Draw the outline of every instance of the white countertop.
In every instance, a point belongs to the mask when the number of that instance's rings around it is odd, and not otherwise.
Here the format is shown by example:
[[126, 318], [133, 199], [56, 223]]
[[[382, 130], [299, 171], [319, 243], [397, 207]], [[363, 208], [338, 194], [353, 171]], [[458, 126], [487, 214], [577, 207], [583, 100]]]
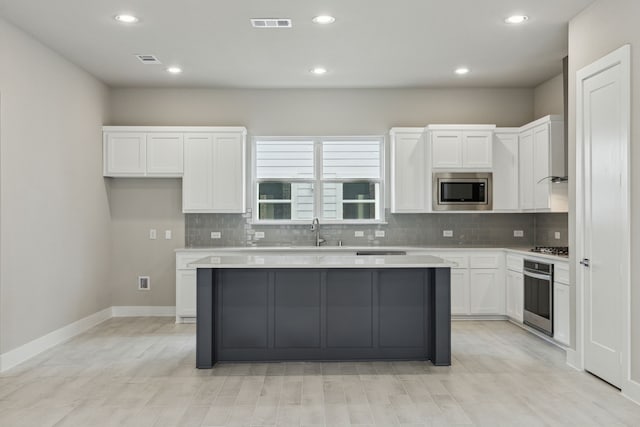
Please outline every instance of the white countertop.
[[456, 264], [431, 255], [369, 255], [365, 256], [349, 255], [327, 255], [283, 254], [278, 255], [262, 254], [243, 255], [242, 254], [230, 255], [208, 256], [188, 264], [189, 267], [204, 268], [433, 268], [454, 268]]
[[303, 256], [314, 256], [324, 254], [340, 254], [345, 256], [354, 255], [358, 251], [405, 251], [412, 255], [423, 255], [418, 252], [465, 252], [504, 251], [531, 258], [546, 259], [558, 262], [564, 262], [568, 263], [568, 257], [544, 254], [531, 252], [529, 247], [515, 248], [477, 247], [449, 247], [403, 246], [323, 246], [319, 247], [309, 246], [272, 246], [268, 247], [221, 247], [199, 248], [185, 248], [177, 249], [176, 252], [200, 253], [198, 252], [209, 253], [214, 252], [219, 255], [260, 254], [266, 256], [270, 254], [275, 254]]

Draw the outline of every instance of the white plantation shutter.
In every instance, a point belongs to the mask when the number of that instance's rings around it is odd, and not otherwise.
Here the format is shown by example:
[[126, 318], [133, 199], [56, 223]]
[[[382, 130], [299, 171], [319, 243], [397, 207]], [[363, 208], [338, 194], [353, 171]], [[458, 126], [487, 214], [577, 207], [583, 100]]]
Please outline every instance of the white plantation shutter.
[[347, 141], [323, 141], [322, 146], [323, 158], [322, 179], [381, 179], [381, 145], [379, 140]]
[[256, 179], [287, 179], [291, 180], [300, 179], [314, 179], [314, 141], [262, 141], [258, 140], [256, 143]]

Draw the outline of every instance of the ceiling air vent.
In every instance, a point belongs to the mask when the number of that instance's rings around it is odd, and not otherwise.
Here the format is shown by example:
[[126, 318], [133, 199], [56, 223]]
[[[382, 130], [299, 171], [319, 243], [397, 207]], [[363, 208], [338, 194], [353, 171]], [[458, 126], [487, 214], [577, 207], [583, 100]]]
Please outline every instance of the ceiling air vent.
[[135, 55], [142, 63], [147, 64], [161, 64], [161, 62], [156, 56], [147, 54], [137, 54]]
[[255, 28], [292, 28], [292, 19], [264, 18], [257, 18], [255, 19], [251, 19], [252, 26]]

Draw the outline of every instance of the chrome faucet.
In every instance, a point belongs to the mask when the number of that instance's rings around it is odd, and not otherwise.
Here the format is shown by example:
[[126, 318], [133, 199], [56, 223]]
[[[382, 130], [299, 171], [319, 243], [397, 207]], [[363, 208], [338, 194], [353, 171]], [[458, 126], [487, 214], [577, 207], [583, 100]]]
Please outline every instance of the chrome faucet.
[[314, 218], [312, 222], [311, 231], [315, 232], [315, 246], [319, 247], [320, 246], [325, 242], [325, 239], [321, 238], [320, 235], [320, 225], [318, 217]]

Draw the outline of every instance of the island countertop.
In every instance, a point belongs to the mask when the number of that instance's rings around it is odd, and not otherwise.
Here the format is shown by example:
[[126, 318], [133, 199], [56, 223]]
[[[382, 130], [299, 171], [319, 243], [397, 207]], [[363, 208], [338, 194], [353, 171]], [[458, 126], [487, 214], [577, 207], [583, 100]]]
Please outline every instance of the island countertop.
[[429, 255], [348, 255], [326, 254], [312, 255], [306, 254], [259, 254], [248, 254], [208, 256], [188, 264], [189, 267], [202, 268], [228, 269], [241, 268], [377, 268], [449, 268], [456, 267], [456, 263]]

